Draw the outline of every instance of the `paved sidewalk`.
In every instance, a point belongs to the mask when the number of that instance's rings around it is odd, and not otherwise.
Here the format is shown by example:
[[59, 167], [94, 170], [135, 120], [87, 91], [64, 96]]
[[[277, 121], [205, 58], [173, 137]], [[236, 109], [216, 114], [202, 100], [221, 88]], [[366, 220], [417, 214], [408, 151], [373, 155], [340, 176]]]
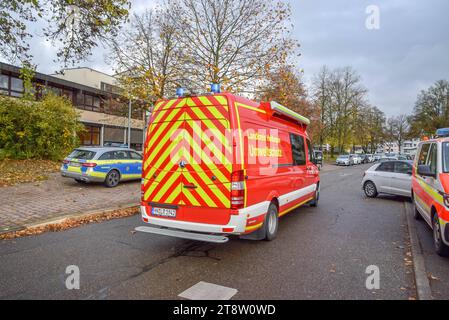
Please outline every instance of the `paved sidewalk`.
[[140, 181], [124, 182], [115, 188], [107, 188], [100, 184], [79, 184], [72, 179], [62, 178], [58, 172], [50, 175], [48, 180], [40, 182], [20, 184], [14, 186], [4, 187], [0, 188], [0, 233], [13, 229], [20, 228], [26, 225], [43, 221], [62, 216], [129, 205], [134, 204], [138, 205], [140, 197]]

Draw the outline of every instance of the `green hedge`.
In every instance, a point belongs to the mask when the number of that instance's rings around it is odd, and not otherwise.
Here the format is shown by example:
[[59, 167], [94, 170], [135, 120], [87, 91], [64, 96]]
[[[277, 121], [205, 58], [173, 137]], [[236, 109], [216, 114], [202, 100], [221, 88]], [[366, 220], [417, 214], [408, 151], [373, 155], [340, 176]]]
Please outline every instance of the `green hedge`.
[[73, 149], [79, 145], [78, 133], [83, 130], [83, 126], [79, 121], [79, 115], [68, 99], [48, 94], [39, 102], [7, 97], [0, 97], [0, 147], [4, 156], [15, 159], [27, 159], [32, 158], [56, 160], [60, 160], [69, 154]]

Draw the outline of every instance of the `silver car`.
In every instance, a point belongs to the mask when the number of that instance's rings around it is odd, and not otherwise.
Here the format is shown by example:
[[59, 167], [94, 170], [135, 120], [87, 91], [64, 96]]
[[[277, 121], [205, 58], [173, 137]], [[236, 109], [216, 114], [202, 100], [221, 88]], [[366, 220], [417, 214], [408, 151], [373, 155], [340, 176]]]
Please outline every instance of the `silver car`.
[[364, 174], [362, 181], [362, 188], [367, 197], [374, 198], [380, 193], [392, 194], [397, 195], [411, 197], [411, 187], [412, 169], [413, 161], [399, 161], [387, 161], [376, 164], [368, 169]]

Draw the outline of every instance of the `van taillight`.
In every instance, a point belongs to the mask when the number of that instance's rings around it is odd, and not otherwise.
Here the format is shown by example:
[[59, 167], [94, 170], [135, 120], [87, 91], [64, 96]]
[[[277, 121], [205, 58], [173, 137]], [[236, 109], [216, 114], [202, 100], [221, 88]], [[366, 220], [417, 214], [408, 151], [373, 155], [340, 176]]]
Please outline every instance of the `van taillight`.
[[82, 166], [85, 167], [90, 167], [91, 168], [96, 166], [98, 164], [94, 163], [83, 163]]
[[240, 209], [244, 207], [245, 189], [245, 177], [243, 169], [232, 173], [231, 178], [231, 209]]

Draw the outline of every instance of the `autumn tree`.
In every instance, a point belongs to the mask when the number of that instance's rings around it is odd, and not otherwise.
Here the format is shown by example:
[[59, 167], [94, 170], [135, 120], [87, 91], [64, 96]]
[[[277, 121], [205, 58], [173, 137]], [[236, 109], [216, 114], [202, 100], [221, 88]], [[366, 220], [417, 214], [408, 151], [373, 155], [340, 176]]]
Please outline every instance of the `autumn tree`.
[[113, 39], [110, 44], [111, 48], [110, 60], [117, 66], [118, 78], [120, 84], [126, 94], [138, 99], [144, 100], [152, 104], [158, 99], [165, 97], [170, 93], [174, 94], [175, 87], [180, 83], [180, 47], [175, 38], [176, 31], [169, 21], [167, 14], [169, 8], [159, 8], [152, 10], [148, 10], [144, 13], [140, 15], [135, 14], [132, 18], [130, 24], [124, 27], [120, 35]]
[[265, 101], [275, 101], [308, 118], [312, 121], [308, 129], [308, 134], [313, 142], [317, 142], [320, 125], [319, 109], [310, 101], [308, 99], [307, 93], [300, 76], [293, 66], [289, 65], [285, 65], [269, 72], [266, 76], [266, 80], [258, 89], [258, 99]]
[[11, 61], [30, 61], [32, 57], [30, 52], [29, 39], [34, 36], [29, 29], [27, 24], [31, 22], [41, 22], [44, 27], [36, 32], [42, 34], [57, 46], [57, 59], [65, 64], [74, 63], [87, 57], [91, 54], [93, 48], [118, 33], [121, 23], [126, 20], [130, 4], [129, 0], [7, 0], [0, 2], [0, 55]]
[[416, 136], [421, 136], [425, 135], [430, 136], [434, 134], [438, 128], [449, 127], [449, 81], [445, 80], [440, 80], [426, 90], [421, 91], [416, 101], [412, 117], [410, 118], [411, 128], [411, 132]]
[[409, 121], [409, 117], [404, 114], [400, 114], [402, 115], [395, 116], [388, 119], [386, 129], [387, 137], [389, 141], [397, 143], [398, 147], [401, 152], [401, 147], [405, 139], [410, 136], [409, 128], [410, 129]]
[[347, 147], [356, 143], [360, 131], [354, 126], [359, 123], [356, 121], [367, 107], [367, 91], [361, 83], [361, 78], [352, 68], [348, 67], [333, 70], [323, 67], [319, 73], [314, 78], [312, 88], [313, 100], [318, 106], [320, 110], [321, 125], [322, 129], [319, 140], [328, 143], [331, 148], [331, 155], [335, 154], [333, 149], [338, 148], [339, 152], [344, 152]]
[[239, 92], [255, 89], [257, 80], [262, 79], [266, 70], [283, 64], [296, 47], [298, 43], [290, 38], [290, 28], [288, 24], [291, 14], [289, 5], [279, 0], [166, 0], [174, 8], [170, 11], [171, 23], [177, 30], [177, 40], [182, 48], [184, 73], [186, 77], [185, 85], [190, 89], [203, 91], [210, 83], [221, 83], [225, 90]]

